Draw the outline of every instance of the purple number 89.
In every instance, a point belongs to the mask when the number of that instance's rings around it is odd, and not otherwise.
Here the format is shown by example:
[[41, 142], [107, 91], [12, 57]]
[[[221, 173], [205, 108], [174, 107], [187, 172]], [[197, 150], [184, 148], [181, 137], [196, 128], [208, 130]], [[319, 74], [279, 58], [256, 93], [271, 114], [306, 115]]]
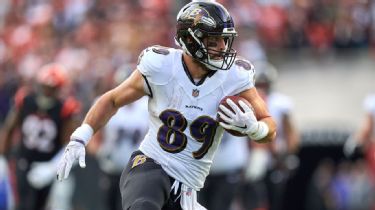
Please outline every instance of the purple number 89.
[[[169, 109], [164, 111], [159, 115], [159, 119], [164, 123], [158, 130], [157, 139], [162, 149], [168, 152], [173, 153], [178, 153], [184, 150], [186, 146], [187, 142], [187, 137], [184, 133], [188, 123], [186, 119], [178, 110]], [[216, 133], [216, 129], [218, 125], [218, 122], [212, 118], [208, 116], [201, 116], [191, 122], [190, 129], [190, 133], [191, 137], [203, 145], [196, 151], [192, 152], [192, 156], [196, 159], [201, 159], [207, 153], [209, 149], [212, 145]]]

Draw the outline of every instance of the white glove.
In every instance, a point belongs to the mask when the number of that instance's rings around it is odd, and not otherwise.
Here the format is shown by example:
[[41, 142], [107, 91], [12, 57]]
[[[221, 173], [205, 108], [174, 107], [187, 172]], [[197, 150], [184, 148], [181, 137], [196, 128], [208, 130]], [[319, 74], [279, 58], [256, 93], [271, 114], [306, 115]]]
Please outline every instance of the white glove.
[[223, 105], [218, 106], [221, 111], [217, 112], [221, 118], [225, 122], [220, 122], [220, 125], [226, 129], [233, 130], [237, 131], [243, 134], [246, 134], [254, 140], [258, 140], [264, 138], [268, 133], [268, 127], [263, 121], [262, 123], [258, 122], [254, 113], [251, 107], [250, 107], [244, 102], [240, 100], [239, 104], [244, 111], [241, 110], [239, 106], [235, 104], [229, 97], [226, 101], [229, 106], [233, 109], [234, 113]]
[[57, 173], [57, 178], [60, 182], [63, 179], [67, 179], [73, 165], [76, 159], [78, 159], [78, 162], [81, 168], [85, 168], [86, 167], [85, 160], [85, 155], [86, 153], [84, 144], [74, 140], [73, 138], [66, 147], [62, 158], [58, 166]]
[[37, 189], [41, 189], [52, 183], [54, 178], [55, 178], [56, 172], [56, 165], [51, 161], [48, 161], [44, 162], [36, 162], [32, 163], [31, 168], [27, 175], [27, 178], [31, 186], [32, 186]]

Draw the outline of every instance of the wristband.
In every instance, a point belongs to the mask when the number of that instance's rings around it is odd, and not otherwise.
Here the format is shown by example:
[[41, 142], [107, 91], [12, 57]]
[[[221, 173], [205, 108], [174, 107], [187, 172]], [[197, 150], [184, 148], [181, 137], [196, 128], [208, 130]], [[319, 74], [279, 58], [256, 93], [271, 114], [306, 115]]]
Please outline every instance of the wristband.
[[265, 122], [261, 121], [258, 122], [258, 127], [256, 131], [248, 134], [248, 136], [252, 139], [256, 141], [262, 139], [267, 136], [269, 132], [269, 128], [267, 124]]
[[86, 146], [86, 143], [82, 140], [81, 140], [74, 138], [75, 139], [71, 139], [71, 141], [74, 141], [79, 143], [83, 145], [84, 146]]
[[85, 146], [86, 145], [87, 145], [89, 141], [92, 137], [94, 132], [92, 128], [89, 124], [83, 124], [75, 130], [72, 134], [71, 137], [71, 141], [75, 141], [79, 140], [83, 142]]

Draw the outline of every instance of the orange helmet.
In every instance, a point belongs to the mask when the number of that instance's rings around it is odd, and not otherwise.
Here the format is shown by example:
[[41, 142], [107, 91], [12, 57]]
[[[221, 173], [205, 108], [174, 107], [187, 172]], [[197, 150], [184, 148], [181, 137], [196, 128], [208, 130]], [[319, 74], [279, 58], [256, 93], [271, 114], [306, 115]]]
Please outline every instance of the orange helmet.
[[58, 63], [51, 63], [43, 66], [37, 76], [37, 82], [44, 85], [52, 87], [60, 88], [60, 87], [64, 86], [67, 81], [66, 68], [62, 65]]

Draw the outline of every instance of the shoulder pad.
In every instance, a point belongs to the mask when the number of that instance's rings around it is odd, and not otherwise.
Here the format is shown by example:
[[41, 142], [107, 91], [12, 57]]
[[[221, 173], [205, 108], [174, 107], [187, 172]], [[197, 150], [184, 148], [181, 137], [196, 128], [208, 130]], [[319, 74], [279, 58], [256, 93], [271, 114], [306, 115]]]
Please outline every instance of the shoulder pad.
[[224, 89], [226, 89], [227, 90], [226, 94], [229, 95], [234, 95], [239, 93], [243, 91], [254, 87], [255, 85], [254, 79], [255, 77], [255, 73], [253, 65], [247, 60], [242, 58], [238, 56], [236, 59], [234, 64], [229, 71], [224, 85]]
[[68, 97], [64, 102], [61, 111], [61, 115], [59, 115], [63, 118], [67, 118], [70, 117], [75, 114], [79, 113], [81, 109], [81, 103], [73, 97]]
[[244, 58], [238, 55], [235, 61], [235, 65], [238, 76], [244, 79], [244, 80], [248, 80], [248, 82], [251, 82], [253, 87], [255, 84], [255, 70], [254, 66], [251, 62]]
[[237, 57], [234, 64], [238, 67], [236, 68], [238, 68], [249, 71], [254, 71], [254, 67], [252, 63], [246, 59], [240, 56], [237, 56]]
[[159, 54], [163, 55], [167, 55], [170, 54], [170, 49], [166, 47], [158, 45], [153, 46], [151, 47], [153, 52]]
[[139, 56], [138, 61], [137, 69], [146, 77], [148, 81], [159, 84], [169, 80], [171, 75], [170, 66], [173, 62], [172, 50], [169, 48], [156, 45], [151, 47], [146, 48]]

